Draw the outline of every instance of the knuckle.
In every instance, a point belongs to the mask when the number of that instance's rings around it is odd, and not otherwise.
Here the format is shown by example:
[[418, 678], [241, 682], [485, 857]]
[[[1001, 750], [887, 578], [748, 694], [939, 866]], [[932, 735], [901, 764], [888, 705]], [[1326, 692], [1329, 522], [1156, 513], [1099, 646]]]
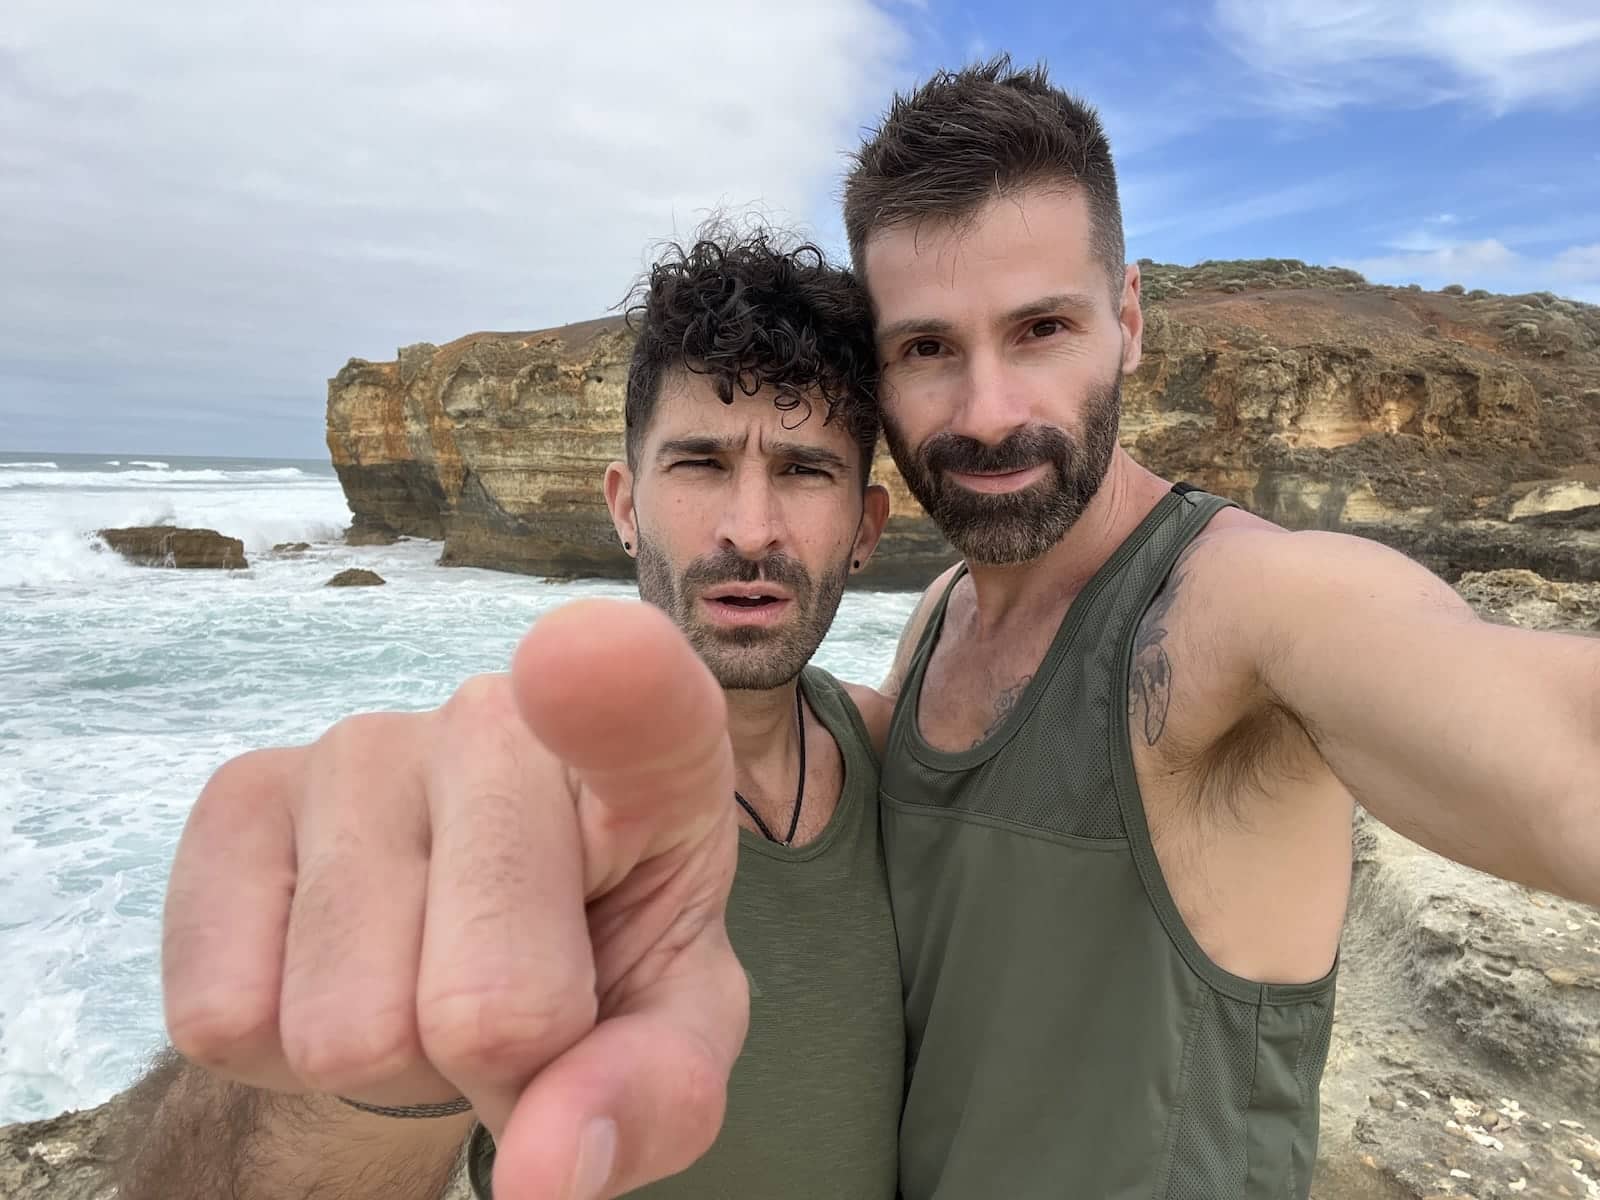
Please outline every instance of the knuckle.
[[182, 1056], [203, 1066], [215, 1069], [228, 1068], [270, 1049], [277, 1038], [277, 1015], [275, 997], [268, 993], [241, 992], [230, 988], [225, 994], [210, 993], [193, 996], [169, 993], [166, 1018], [168, 1035], [174, 1049]]
[[351, 1090], [400, 1076], [422, 1057], [413, 1017], [405, 1008], [362, 1012], [345, 1003], [325, 1011], [284, 1014], [283, 1055], [296, 1076], [313, 1088], [329, 1091]]
[[389, 746], [406, 744], [409, 728], [416, 718], [415, 714], [371, 712], [354, 714], [343, 718], [332, 725], [318, 738], [314, 746], [318, 758], [336, 761], [367, 758]]
[[513, 715], [513, 701], [506, 676], [497, 674], [481, 674], [468, 678], [446, 701], [440, 711], [452, 727], [463, 727], [470, 730], [483, 724], [500, 722]]
[[680, 1132], [683, 1147], [697, 1157], [709, 1149], [719, 1133], [724, 1118], [729, 1070], [715, 1054], [707, 1050], [684, 1053], [673, 1075], [668, 1101], [682, 1125]]
[[543, 1066], [584, 1037], [596, 1024], [597, 1006], [592, 980], [573, 979], [570, 986], [556, 987], [536, 993], [531, 989], [509, 987], [482, 991], [459, 991], [427, 1000], [419, 1008], [420, 1037], [428, 1059], [447, 1075], [488, 1076], [527, 1074]]
[[287, 748], [253, 750], [236, 756], [226, 761], [213, 772], [202, 789], [194, 807], [203, 816], [232, 812], [254, 805], [263, 787], [268, 786], [282, 774], [289, 760], [296, 752]]

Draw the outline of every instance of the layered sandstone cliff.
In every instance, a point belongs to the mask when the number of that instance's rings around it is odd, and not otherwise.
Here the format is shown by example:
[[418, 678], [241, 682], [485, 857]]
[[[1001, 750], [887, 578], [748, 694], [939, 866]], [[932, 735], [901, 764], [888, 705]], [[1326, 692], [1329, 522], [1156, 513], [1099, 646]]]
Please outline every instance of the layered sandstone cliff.
[[[1600, 309], [1541, 294], [1511, 297], [1368, 286], [1351, 272], [1313, 268], [1287, 259], [1180, 268], [1145, 263], [1145, 362], [1124, 389], [1123, 443], [1156, 472], [1206, 486], [1290, 527], [1350, 530], [1389, 542], [1453, 579], [1464, 571], [1525, 566], [1553, 579], [1600, 580]], [[442, 562], [550, 574], [629, 575], [600, 499], [600, 472], [620, 451], [623, 386], [632, 337], [616, 318], [533, 333], [474, 334], [443, 346], [408, 346], [393, 363], [352, 360], [329, 384], [328, 445], [354, 514], [353, 540], [405, 535], [444, 540]], [[902, 484], [885, 454], [876, 472], [895, 494], [894, 516], [873, 569], [860, 581], [869, 586], [915, 586], [950, 559], [950, 552]]]
[[[633, 562], [622, 553], [602, 501], [603, 467], [621, 454], [624, 386], [632, 338], [619, 317], [532, 333], [470, 335], [441, 347], [425, 344], [404, 348], [394, 362], [351, 360], [329, 384], [328, 446], [354, 515], [351, 541], [383, 540], [399, 535], [444, 540], [441, 562], [553, 575], [629, 576]], [[879, 586], [913, 586], [928, 579], [950, 556], [943, 540], [919, 511], [884, 453], [875, 469], [894, 494], [895, 527], [866, 578]]]

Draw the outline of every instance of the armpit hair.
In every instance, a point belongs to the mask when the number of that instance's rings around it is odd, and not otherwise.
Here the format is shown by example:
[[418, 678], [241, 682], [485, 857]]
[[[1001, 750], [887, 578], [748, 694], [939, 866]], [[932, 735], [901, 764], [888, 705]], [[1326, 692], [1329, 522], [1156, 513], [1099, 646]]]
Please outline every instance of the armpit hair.
[[1208, 820], [1227, 819], [1242, 828], [1249, 824], [1243, 797], [1267, 795], [1270, 783], [1311, 781], [1320, 760], [1312, 735], [1297, 715], [1288, 708], [1271, 699], [1239, 718], [1228, 730], [1192, 757], [1193, 783], [1187, 794], [1197, 816]]

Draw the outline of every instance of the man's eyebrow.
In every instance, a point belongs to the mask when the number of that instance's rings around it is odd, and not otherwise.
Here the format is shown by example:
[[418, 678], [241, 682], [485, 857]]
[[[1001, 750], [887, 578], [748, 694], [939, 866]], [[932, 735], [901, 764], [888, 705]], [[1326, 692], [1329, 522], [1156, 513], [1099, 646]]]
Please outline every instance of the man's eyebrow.
[[[1063, 292], [1039, 298], [1009, 311], [1002, 316], [1001, 323], [1011, 324], [1055, 312], [1070, 311], [1089, 315], [1096, 311], [1097, 305], [1095, 298], [1088, 294], [1076, 292]], [[931, 335], [948, 335], [955, 331], [955, 325], [946, 319], [927, 317], [913, 317], [893, 322], [876, 332], [876, 338], [881, 344], [914, 334]]]
[[[674, 438], [662, 443], [657, 452], [658, 460], [681, 456], [702, 457], [742, 451], [746, 444], [746, 438], [727, 438], [711, 436]], [[844, 458], [834, 451], [805, 443], [786, 441], [771, 441], [764, 444], [769, 455], [802, 465], [843, 471], [848, 465]]]
[[821, 468], [825, 467], [841, 472], [848, 465], [842, 456], [831, 450], [809, 444], [790, 442], [768, 442], [766, 446], [773, 456], [783, 458], [799, 465]]
[[943, 319], [927, 317], [914, 317], [893, 322], [877, 331], [876, 337], [879, 342], [890, 342], [911, 334], [920, 334], [943, 335], [951, 333], [954, 329], [953, 323]]
[[1020, 306], [1006, 313], [1001, 320], [1006, 324], [1012, 324], [1032, 318], [1048, 315], [1055, 312], [1068, 311], [1091, 314], [1098, 308], [1094, 296], [1073, 292], [1066, 292], [1043, 297]]
[[711, 436], [700, 436], [673, 439], [666, 441], [658, 448], [657, 455], [659, 459], [682, 455], [697, 456], [708, 456], [734, 451], [742, 448], [745, 439], [722, 438]]

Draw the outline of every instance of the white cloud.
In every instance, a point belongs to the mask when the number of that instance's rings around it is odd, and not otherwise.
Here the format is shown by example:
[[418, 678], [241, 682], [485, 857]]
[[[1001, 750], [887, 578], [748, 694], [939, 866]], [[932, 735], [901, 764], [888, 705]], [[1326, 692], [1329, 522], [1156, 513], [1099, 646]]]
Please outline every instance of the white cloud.
[[0, 291], [0, 414], [35, 386], [78, 398], [73, 423], [90, 421], [88, 385], [215, 398], [243, 394], [303, 397], [312, 446], [318, 441], [323, 382], [349, 355], [388, 356], [401, 341], [442, 340], [479, 328], [529, 328], [598, 315], [620, 298], [653, 239], [688, 232], [710, 207], [758, 202], [776, 216], [813, 213], [824, 203], [859, 128], [887, 100], [906, 41], [895, 19], [870, 0], [816, 0], [800, 20], [785, 7], [718, 0], [584, 4], [511, 0], [328, 0], [321, 2], [170, 0], [154, 8], [102, 0], [9, 0], [0, 34], [0, 252], [9, 285]]
[[1592, 0], [1319, 0], [1216, 0], [1214, 26], [1219, 36], [1264, 80], [1267, 98], [1278, 107], [1304, 113], [1366, 103], [1426, 103], [1449, 99], [1470, 101], [1497, 112], [1533, 105], [1567, 105], [1600, 88], [1600, 10]]
[[1570, 247], [1553, 256], [1531, 256], [1517, 251], [1495, 237], [1445, 245], [1422, 251], [1373, 256], [1339, 263], [1359, 271], [1373, 282], [1394, 284], [1417, 283], [1436, 288], [1452, 283], [1501, 292], [1551, 291], [1591, 302], [1600, 302], [1600, 244]]
[[1600, 242], [1591, 245], [1571, 247], [1558, 254], [1554, 262], [1555, 272], [1563, 278], [1576, 280], [1582, 283], [1600, 285]]

